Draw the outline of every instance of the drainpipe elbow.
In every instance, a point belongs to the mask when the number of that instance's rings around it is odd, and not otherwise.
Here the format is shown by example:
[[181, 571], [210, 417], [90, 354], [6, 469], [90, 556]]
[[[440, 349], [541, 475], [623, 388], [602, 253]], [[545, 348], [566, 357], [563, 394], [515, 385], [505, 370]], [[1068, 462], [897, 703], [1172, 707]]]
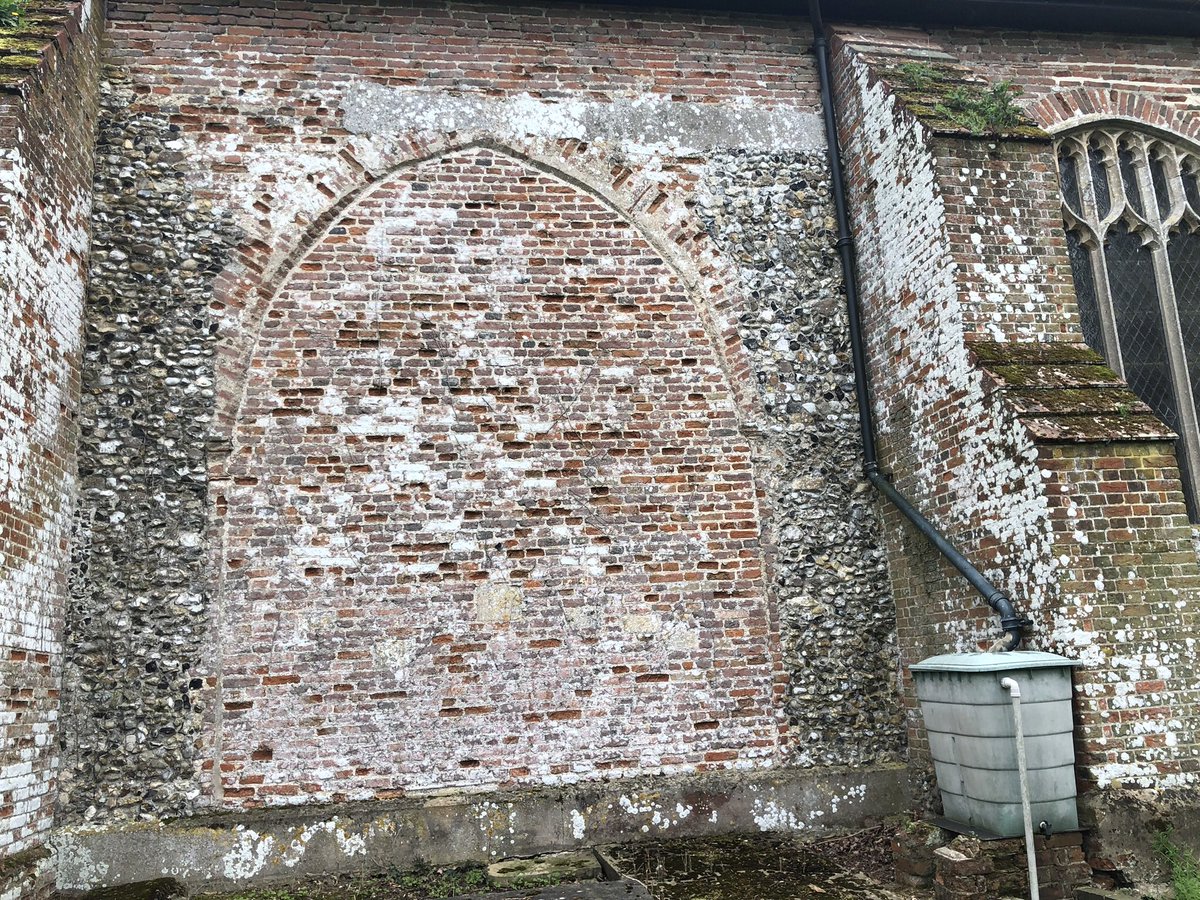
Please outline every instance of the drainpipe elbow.
[[1019, 699], [1021, 696], [1020, 686], [1016, 680], [1010, 677], [1006, 677], [1001, 680], [1000, 685], [1002, 689], [1007, 690], [1012, 698]]
[[1016, 611], [1009, 597], [1001, 591], [996, 591], [987, 598], [988, 605], [1001, 616], [1001, 629], [1009, 636], [1009, 640], [1005, 647], [1005, 651], [1012, 651], [1018, 649], [1023, 640], [1023, 631], [1032, 626], [1032, 621], [1019, 615]]

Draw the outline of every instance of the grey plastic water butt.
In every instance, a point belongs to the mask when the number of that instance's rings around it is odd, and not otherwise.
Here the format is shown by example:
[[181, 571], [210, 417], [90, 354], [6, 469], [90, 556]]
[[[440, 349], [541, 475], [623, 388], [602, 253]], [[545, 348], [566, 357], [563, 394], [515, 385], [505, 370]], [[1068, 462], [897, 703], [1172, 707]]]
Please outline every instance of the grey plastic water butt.
[[1056, 654], [1028, 651], [1001, 653], [962, 653], [931, 657], [911, 667], [926, 727], [946, 819], [1008, 837], [1024, 834], [1011, 695], [999, 685], [1004, 677], [1014, 678], [1020, 684], [1033, 823], [1048, 822], [1055, 831], [1078, 829], [1074, 767], [1071, 667], [1079, 664]]

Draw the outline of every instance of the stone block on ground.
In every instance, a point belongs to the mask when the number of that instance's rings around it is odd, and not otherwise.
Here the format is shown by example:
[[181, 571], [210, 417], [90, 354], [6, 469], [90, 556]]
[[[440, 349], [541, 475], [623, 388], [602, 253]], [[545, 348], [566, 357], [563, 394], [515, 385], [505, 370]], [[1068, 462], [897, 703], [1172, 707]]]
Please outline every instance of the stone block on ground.
[[560, 881], [597, 881], [601, 876], [601, 866], [595, 854], [590, 850], [583, 850], [548, 854], [531, 858], [508, 859], [489, 865], [487, 875], [490, 885], [499, 888], [507, 888], [539, 881], [553, 880]]

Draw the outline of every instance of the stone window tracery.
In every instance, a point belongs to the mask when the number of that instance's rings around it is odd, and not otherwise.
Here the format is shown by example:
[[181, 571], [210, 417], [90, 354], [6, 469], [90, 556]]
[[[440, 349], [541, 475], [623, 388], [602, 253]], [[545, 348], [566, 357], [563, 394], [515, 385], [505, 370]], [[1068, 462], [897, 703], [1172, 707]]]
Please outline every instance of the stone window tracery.
[[1077, 129], [1061, 137], [1057, 148], [1068, 247], [1084, 337], [1153, 411], [1180, 435], [1177, 447], [1189, 515], [1195, 520], [1200, 509], [1200, 278], [1200, 153], [1161, 135], [1122, 124], [1109, 123]]

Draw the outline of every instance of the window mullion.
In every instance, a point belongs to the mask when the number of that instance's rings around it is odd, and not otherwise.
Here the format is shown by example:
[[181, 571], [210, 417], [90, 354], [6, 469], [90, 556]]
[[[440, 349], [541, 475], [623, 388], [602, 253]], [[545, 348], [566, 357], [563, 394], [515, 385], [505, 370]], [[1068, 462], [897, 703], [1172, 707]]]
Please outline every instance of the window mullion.
[[1097, 304], [1099, 310], [1104, 343], [1104, 355], [1110, 367], [1122, 380], [1126, 379], [1125, 366], [1117, 331], [1116, 320], [1103, 241], [1101, 239], [1090, 253]]
[[1081, 211], [1095, 238], [1095, 245], [1089, 254], [1093, 270], [1093, 278], [1104, 346], [1103, 353], [1110, 366], [1120, 378], [1125, 379], [1124, 364], [1117, 335], [1116, 321], [1104, 252], [1106, 225], [1101, 219], [1091, 167], [1088, 156], [1088, 144], [1085, 140], [1082, 153], [1077, 164], [1081, 201]]
[[[1200, 428], [1184, 346], [1165, 236], [1151, 250], [1166, 341], [1166, 346], [1179, 415], [1180, 438], [1185, 450], [1179, 465], [1191, 467], [1200, 457]], [[1198, 485], [1195, 476], [1185, 481], [1190, 487], [1192, 507], [1200, 510], [1200, 498], [1197, 494]]]

